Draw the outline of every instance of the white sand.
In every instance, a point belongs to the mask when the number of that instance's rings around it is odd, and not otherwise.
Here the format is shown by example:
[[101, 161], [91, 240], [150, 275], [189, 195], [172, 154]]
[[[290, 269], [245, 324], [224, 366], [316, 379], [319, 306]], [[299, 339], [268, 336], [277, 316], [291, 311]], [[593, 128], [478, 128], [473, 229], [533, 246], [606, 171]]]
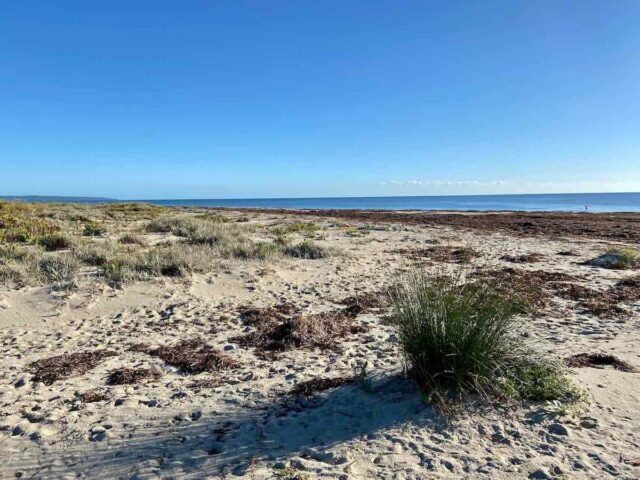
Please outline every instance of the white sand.
[[[68, 297], [44, 289], [0, 290], [0, 459], [0, 478], [51, 478], [335, 478], [348, 479], [497, 478], [639, 478], [640, 464], [640, 373], [626, 373], [612, 369], [579, 368], [569, 372], [586, 392], [586, 400], [569, 414], [555, 419], [546, 405], [468, 413], [446, 423], [423, 401], [414, 383], [401, 377], [399, 348], [391, 329], [380, 321], [379, 315], [360, 315], [355, 323], [370, 326], [370, 331], [346, 338], [339, 351], [290, 350], [276, 360], [261, 360], [250, 350], [231, 345], [229, 339], [246, 331], [237, 311], [240, 305], [271, 306], [288, 300], [309, 314], [338, 308], [334, 302], [352, 294], [378, 290], [411, 261], [391, 250], [428, 246], [430, 241], [471, 247], [483, 254], [473, 264], [501, 266], [500, 255], [536, 252], [546, 255], [542, 262], [515, 266], [584, 276], [586, 285], [601, 289], [634, 272], [605, 270], [576, 264], [603, 251], [604, 243], [572, 240], [554, 241], [395, 225], [391, 231], [373, 231], [362, 237], [348, 237], [342, 227], [328, 227], [319, 243], [339, 249], [345, 254], [322, 260], [281, 259], [274, 262], [228, 262], [217, 272], [186, 281], [172, 280], [138, 283], [121, 290], [89, 287], [96, 282], [82, 281], [77, 292]], [[574, 353], [602, 351], [640, 366], [639, 305], [628, 319], [604, 320], [580, 312], [571, 302], [556, 299], [540, 316], [523, 318], [531, 342], [558, 360]], [[127, 350], [133, 343], [168, 344], [188, 338], [201, 338], [241, 362], [239, 368], [218, 373], [183, 374], [156, 357]], [[26, 365], [39, 358], [106, 347], [118, 353], [83, 375], [46, 385], [32, 382]], [[327, 391], [308, 399], [285, 395], [296, 383], [320, 376], [351, 375], [366, 362], [371, 380]], [[161, 380], [143, 385], [105, 386], [107, 372], [121, 366], [157, 368], [163, 372]], [[84, 404], [76, 395], [94, 388], [104, 389], [109, 400]], [[193, 389], [196, 380], [222, 378], [220, 387]], [[578, 250], [580, 257], [557, 256], [557, 251]], [[273, 215], [261, 215], [261, 221], [273, 221]]]

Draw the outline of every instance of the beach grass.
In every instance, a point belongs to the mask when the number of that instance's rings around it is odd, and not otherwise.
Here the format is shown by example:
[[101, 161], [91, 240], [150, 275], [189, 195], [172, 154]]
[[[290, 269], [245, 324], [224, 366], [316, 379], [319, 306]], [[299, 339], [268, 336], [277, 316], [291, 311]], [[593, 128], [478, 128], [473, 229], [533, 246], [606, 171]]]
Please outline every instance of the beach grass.
[[569, 400], [575, 397], [575, 391], [558, 364], [545, 360], [523, 345], [518, 333], [517, 314], [521, 312], [520, 303], [490, 282], [466, 282], [462, 274], [445, 272], [432, 276], [416, 271], [408, 275], [392, 292], [392, 323], [397, 330], [402, 348], [406, 370], [418, 383], [428, 397], [437, 403], [446, 402], [475, 395], [486, 399], [499, 398], [537, 401], [542, 400]]

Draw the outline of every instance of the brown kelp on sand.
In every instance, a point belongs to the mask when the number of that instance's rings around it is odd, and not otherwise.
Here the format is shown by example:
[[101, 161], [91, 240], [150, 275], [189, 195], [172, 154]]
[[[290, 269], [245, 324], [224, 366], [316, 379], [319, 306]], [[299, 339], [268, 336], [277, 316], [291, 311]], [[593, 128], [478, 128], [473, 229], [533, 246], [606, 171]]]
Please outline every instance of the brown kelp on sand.
[[161, 359], [166, 363], [176, 367], [189, 374], [195, 374], [207, 371], [212, 372], [233, 368], [238, 365], [238, 362], [230, 358], [200, 339], [191, 339], [182, 341], [170, 346], [168, 345], [156, 347], [152, 347], [142, 344], [135, 345], [130, 349], [133, 351], [142, 352]]
[[97, 350], [64, 354], [35, 361], [29, 365], [29, 369], [33, 372], [33, 381], [42, 382], [49, 385], [59, 380], [81, 375], [91, 370], [108, 358], [116, 355], [115, 352], [107, 350]]

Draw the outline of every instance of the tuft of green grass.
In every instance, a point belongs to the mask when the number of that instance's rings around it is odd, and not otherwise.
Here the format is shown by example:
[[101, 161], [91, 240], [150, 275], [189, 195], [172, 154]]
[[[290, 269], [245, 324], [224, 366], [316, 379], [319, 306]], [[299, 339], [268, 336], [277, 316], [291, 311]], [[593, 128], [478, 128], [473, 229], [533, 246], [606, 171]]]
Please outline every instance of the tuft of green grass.
[[56, 232], [43, 235], [37, 239], [37, 244], [43, 247], [47, 251], [54, 251], [67, 249], [71, 247], [72, 243], [71, 239], [67, 235], [60, 233]]
[[47, 282], [52, 284], [56, 289], [68, 289], [74, 287], [76, 283], [76, 275], [79, 269], [80, 265], [76, 258], [72, 254], [66, 253], [60, 254], [46, 255], [41, 258], [38, 263], [38, 268], [41, 274], [43, 275]]
[[612, 264], [607, 268], [622, 269], [631, 269], [640, 267], [640, 250], [630, 247], [616, 247], [608, 250], [604, 255], [612, 257]]
[[440, 403], [474, 394], [484, 398], [495, 397], [525, 400], [570, 400], [576, 398], [576, 392], [558, 365], [539, 359], [523, 345], [517, 334], [516, 316], [521, 310], [518, 303], [493, 284], [478, 282], [466, 283], [460, 274], [447, 273], [432, 277], [420, 272], [414, 272], [392, 291], [391, 323], [397, 328], [407, 370], [431, 399]]
[[326, 248], [319, 245], [310, 240], [305, 240], [298, 244], [289, 246], [284, 248], [283, 253], [288, 256], [305, 259], [321, 259], [330, 256], [330, 251]]
[[106, 228], [101, 224], [97, 222], [89, 222], [84, 224], [83, 233], [84, 236], [100, 236], [106, 233]]

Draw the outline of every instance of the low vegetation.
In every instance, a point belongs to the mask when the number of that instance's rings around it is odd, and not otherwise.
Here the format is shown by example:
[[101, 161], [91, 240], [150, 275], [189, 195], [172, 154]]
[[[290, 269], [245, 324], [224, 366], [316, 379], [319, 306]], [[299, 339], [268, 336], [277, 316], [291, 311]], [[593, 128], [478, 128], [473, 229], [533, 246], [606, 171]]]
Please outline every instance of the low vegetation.
[[640, 268], [640, 250], [632, 247], [615, 247], [608, 250], [602, 255], [594, 259], [585, 262], [585, 264], [604, 268], [620, 270]]
[[523, 346], [518, 336], [516, 315], [522, 311], [519, 303], [489, 282], [465, 282], [460, 274], [447, 274], [431, 277], [421, 273], [414, 273], [393, 291], [391, 321], [397, 329], [402, 348], [407, 371], [415, 378], [431, 400], [440, 403], [474, 394], [486, 398], [494, 397], [536, 401], [547, 400], [571, 400], [577, 397], [577, 392], [564, 375], [558, 365], [541, 359]]
[[47, 251], [51, 251], [62, 250], [70, 248], [72, 244], [72, 240], [65, 234], [57, 232], [51, 233], [40, 236], [37, 240], [37, 244], [43, 247]]
[[84, 226], [83, 231], [83, 235], [88, 236], [100, 236], [106, 233], [106, 228], [98, 222], [87, 222]]
[[320, 259], [325, 258], [331, 255], [331, 252], [326, 248], [317, 244], [312, 241], [307, 239], [298, 244], [285, 247], [283, 250], [284, 254], [292, 257], [304, 259]]
[[[141, 203], [123, 203], [100, 205], [66, 204], [32, 204], [17, 202], [0, 202], [0, 283], [15, 288], [45, 284], [50, 284], [60, 290], [73, 288], [80, 273], [82, 278], [101, 278], [111, 285], [116, 286], [161, 276], [182, 277], [197, 273], [205, 273], [216, 268], [220, 260], [231, 259], [268, 261], [284, 255], [305, 259], [324, 258], [330, 254], [329, 250], [307, 239], [293, 245], [288, 240], [285, 233], [273, 240], [268, 239], [273, 233], [270, 228], [261, 230], [257, 241], [251, 238], [257, 227], [238, 221], [247, 217], [231, 219], [219, 212], [168, 214], [169, 209]], [[282, 232], [309, 234], [321, 228], [315, 224], [302, 222], [287, 225]], [[163, 240], [149, 239], [144, 232], [162, 234], [167, 237]]]

